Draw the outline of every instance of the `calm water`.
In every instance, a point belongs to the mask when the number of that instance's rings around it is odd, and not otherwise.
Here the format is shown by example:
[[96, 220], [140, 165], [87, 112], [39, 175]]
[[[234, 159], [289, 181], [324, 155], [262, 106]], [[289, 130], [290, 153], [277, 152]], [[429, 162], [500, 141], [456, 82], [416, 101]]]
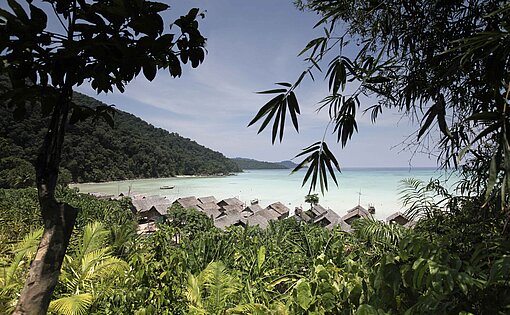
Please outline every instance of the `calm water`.
[[[219, 200], [231, 197], [237, 197], [248, 204], [251, 199], [258, 199], [261, 206], [264, 207], [273, 202], [280, 201], [293, 209], [297, 206], [308, 207], [303, 198], [308, 192], [308, 185], [301, 187], [304, 171], [289, 176], [290, 170], [250, 170], [233, 176], [219, 177], [185, 177], [135, 180], [101, 183], [78, 184], [74, 186], [79, 188], [81, 192], [99, 192], [117, 195], [122, 192], [126, 193], [131, 186], [131, 192], [155, 195], [162, 195], [171, 200], [181, 197], [192, 196], [199, 197], [213, 195]], [[355, 168], [343, 170], [341, 174], [336, 174], [340, 186], [331, 185], [329, 191], [323, 196], [319, 194], [320, 204], [334, 210], [341, 215], [358, 204], [358, 197], [362, 206], [374, 205], [376, 209], [376, 218], [383, 219], [396, 211], [402, 210], [398, 197], [400, 180], [411, 177], [427, 181], [432, 178], [439, 178], [445, 180], [450, 177], [448, 183], [454, 183], [454, 176], [432, 169], [384, 168]], [[175, 189], [165, 190], [159, 189], [163, 185], [175, 186]]]

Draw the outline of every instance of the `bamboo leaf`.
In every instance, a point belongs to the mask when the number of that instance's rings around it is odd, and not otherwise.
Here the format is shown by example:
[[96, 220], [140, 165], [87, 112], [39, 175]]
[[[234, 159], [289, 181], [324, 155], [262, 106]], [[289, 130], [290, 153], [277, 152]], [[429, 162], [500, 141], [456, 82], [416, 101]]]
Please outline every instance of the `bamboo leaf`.
[[280, 94], [272, 99], [263, 106], [252, 120], [248, 125], [248, 128], [273, 110], [279, 101], [283, 96], [283, 94]]
[[[436, 104], [435, 104], [431, 106], [425, 115], [423, 120], [422, 119], [422, 126], [418, 134], [418, 141], [424, 133], [425, 133], [432, 123], [437, 115], [437, 109]], [[423, 122], [424, 119], [426, 121], [424, 122]]]
[[285, 89], [271, 89], [273, 90], [269, 90], [257, 92], [255, 93], [259, 94], [272, 94], [281, 93], [285, 93], [288, 91]]
[[273, 145], [277, 137], [278, 128], [279, 124], [279, 121], [281, 117], [283, 109], [283, 106], [279, 105], [281, 106], [278, 106], [278, 110], [274, 121], [273, 123], [272, 134], [272, 143]]

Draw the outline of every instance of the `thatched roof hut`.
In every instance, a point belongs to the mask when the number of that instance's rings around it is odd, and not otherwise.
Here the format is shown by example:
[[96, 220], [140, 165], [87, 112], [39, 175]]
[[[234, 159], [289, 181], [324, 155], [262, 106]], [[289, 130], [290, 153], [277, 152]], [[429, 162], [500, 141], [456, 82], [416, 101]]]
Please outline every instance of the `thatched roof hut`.
[[257, 212], [257, 213], [253, 215], [246, 218], [246, 224], [252, 226], [258, 225], [260, 228], [264, 229], [269, 225], [269, 221], [267, 218], [260, 214], [262, 212]]
[[314, 204], [311, 208], [310, 210], [306, 211], [307, 215], [311, 218], [314, 219], [317, 217], [319, 217], [325, 215], [327, 212], [327, 210], [319, 204]]
[[398, 224], [404, 226], [411, 221], [407, 216], [399, 211], [396, 212], [386, 218], [386, 222], [389, 224]]
[[237, 204], [233, 204], [231, 205], [225, 205], [220, 207], [220, 211], [223, 212], [234, 212], [241, 213], [243, 210], [244, 209], [242, 205]]
[[342, 219], [336, 212], [330, 209], [328, 209], [319, 216], [313, 219], [313, 223], [320, 225], [327, 228], [331, 230], [334, 226], [341, 223]]
[[265, 209], [270, 210], [276, 212], [278, 215], [278, 219], [282, 219], [288, 217], [290, 210], [290, 209], [280, 202], [276, 202], [271, 204]]
[[246, 217], [250, 216], [262, 210], [264, 210], [258, 204], [254, 204], [249, 206], [248, 206], [243, 209], [242, 214]]
[[239, 211], [231, 209], [223, 212], [214, 220], [214, 225], [219, 228], [224, 229], [229, 226], [234, 225], [245, 225], [245, 223], [244, 219], [242, 215]]
[[198, 204], [200, 203], [196, 198], [195, 196], [192, 196], [188, 197], [179, 198], [175, 201], [173, 202], [180, 205], [184, 208], [186, 209], [193, 208], [197, 208]]
[[303, 211], [303, 209], [296, 207], [295, 210], [295, 217], [296, 217], [298, 221], [303, 221], [307, 223], [311, 223], [312, 222], [312, 218], [307, 214], [307, 211]]
[[[164, 197], [160, 196], [143, 196], [145, 197], [140, 197], [132, 199], [132, 203], [135, 208], [136, 208], [137, 212], [141, 212], [149, 210], [152, 206], [157, 205], [163, 205], [170, 206], [170, 201]], [[166, 210], [165, 213], [166, 215]]]
[[207, 197], [202, 197], [198, 198], [198, 200], [199, 202], [204, 204], [209, 203], [213, 203], [217, 204], [218, 203], [217, 199], [213, 196], [205, 196]]
[[197, 209], [205, 213], [206, 215], [214, 220], [215, 219], [219, 216], [221, 215], [220, 207], [215, 203], [213, 202], [206, 202], [208, 203], [204, 203], [198, 204]]
[[233, 205], [237, 205], [242, 207], [244, 204], [243, 202], [236, 198], [226, 198], [228, 199], [224, 199], [217, 203], [220, 207], [230, 206]]
[[357, 206], [349, 210], [348, 210], [347, 214], [342, 217], [342, 220], [349, 225], [350, 225], [357, 219], [364, 217], [371, 217], [371, 214], [366, 209], [359, 205], [357, 205]]

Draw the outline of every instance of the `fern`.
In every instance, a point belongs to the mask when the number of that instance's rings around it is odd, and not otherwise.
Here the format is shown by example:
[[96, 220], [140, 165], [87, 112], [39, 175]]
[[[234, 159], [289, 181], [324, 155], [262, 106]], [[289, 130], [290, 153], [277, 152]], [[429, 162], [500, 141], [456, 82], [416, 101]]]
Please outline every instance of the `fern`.
[[[421, 180], [412, 178], [409, 178], [401, 180], [399, 195], [400, 193], [400, 200], [404, 208], [406, 208], [405, 214], [411, 219], [416, 219], [420, 217], [424, 217], [431, 218], [436, 212], [440, 211], [441, 207], [445, 200], [449, 199], [451, 196], [447, 193], [446, 189], [437, 182], [431, 181], [428, 184]], [[435, 200], [440, 197], [443, 198], [439, 201]]]
[[[87, 311], [99, 294], [104, 294], [110, 291], [114, 284], [113, 280], [124, 273], [128, 266], [126, 262], [116, 257], [112, 256], [110, 247], [104, 247], [105, 239], [109, 232], [99, 222], [87, 224], [79, 249], [75, 256], [66, 255], [63, 265], [60, 280], [64, 285], [66, 292], [63, 297], [52, 302], [56, 304], [56, 308], [59, 314], [82, 314]], [[78, 305], [71, 305], [76, 302]]]
[[192, 274], [188, 280], [187, 297], [188, 297], [190, 312], [199, 314], [203, 311], [211, 313], [217, 313], [223, 310], [227, 309], [227, 303], [230, 297], [238, 291], [240, 287], [238, 279], [228, 274], [224, 265], [220, 262], [212, 262], [195, 278]]
[[53, 312], [57, 314], [66, 315], [83, 315], [87, 314], [89, 309], [93, 302], [93, 296], [89, 293], [83, 293], [85, 294], [80, 294], [62, 298], [52, 301], [49, 306], [49, 311]]
[[103, 248], [106, 239], [110, 232], [99, 222], [94, 222], [86, 225], [83, 236], [82, 242], [78, 252], [78, 258], [81, 259], [90, 252]]
[[21, 265], [24, 258], [31, 258], [36, 251], [41, 238], [43, 233], [43, 229], [39, 229], [27, 234], [21, 241], [13, 246], [13, 250], [15, 254], [15, 256], [9, 267], [5, 270], [3, 278], [0, 278], [0, 282], [5, 286], [7, 286], [11, 284], [17, 271], [19, 266]]
[[370, 242], [377, 247], [381, 245], [388, 247], [396, 247], [404, 236], [410, 232], [405, 228], [398, 224], [386, 224], [382, 222], [375, 220], [371, 218], [362, 218], [355, 221], [352, 226], [354, 230], [355, 235], [359, 238]]

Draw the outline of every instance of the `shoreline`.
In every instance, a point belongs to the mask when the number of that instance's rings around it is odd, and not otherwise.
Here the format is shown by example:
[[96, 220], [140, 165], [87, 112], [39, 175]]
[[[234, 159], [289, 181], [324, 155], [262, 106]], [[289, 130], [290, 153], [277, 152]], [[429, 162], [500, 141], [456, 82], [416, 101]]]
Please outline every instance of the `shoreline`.
[[69, 186], [84, 185], [94, 185], [109, 184], [125, 182], [132, 181], [155, 180], [168, 180], [182, 178], [214, 178], [234, 176], [242, 172], [234, 172], [227, 175], [178, 175], [171, 177], [156, 177], [138, 178], [118, 180], [107, 181], [101, 182], [85, 182], [79, 183], [73, 182], [69, 184]]
[[[70, 187], [77, 187], [83, 193], [98, 192], [115, 195], [130, 191], [138, 194], [161, 195], [173, 200], [182, 197], [192, 196], [201, 197], [212, 195], [219, 199], [235, 197], [248, 203], [254, 199], [258, 199], [261, 204], [266, 205], [277, 200], [281, 201], [292, 209], [297, 206], [307, 206], [303, 199], [308, 193], [308, 184], [302, 187], [303, 177], [299, 173], [294, 176], [288, 176], [291, 170], [285, 169], [279, 170], [252, 170], [232, 176], [191, 176], [115, 181], [98, 183], [74, 184]], [[338, 189], [333, 183], [328, 192], [323, 195], [319, 192], [319, 203], [340, 213], [352, 208], [359, 204], [366, 208], [370, 205], [376, 206], [376, 217], [383, 218], [403, 208], [399, 200], [399, 186], [402, 179], [413, 177], [427, 182], [431, 178], [445, 177], [443, 172], [437, 172], [433, 169], [418, 170], [396, 169], [376, 169], [344, 170], [341, 175], [337, 176], [339, 183]], [[174, 186], [173, 189], [159, 189], [163, 186]], [[454, 183], [456, 176], [453, 176], [448, 183]]]

